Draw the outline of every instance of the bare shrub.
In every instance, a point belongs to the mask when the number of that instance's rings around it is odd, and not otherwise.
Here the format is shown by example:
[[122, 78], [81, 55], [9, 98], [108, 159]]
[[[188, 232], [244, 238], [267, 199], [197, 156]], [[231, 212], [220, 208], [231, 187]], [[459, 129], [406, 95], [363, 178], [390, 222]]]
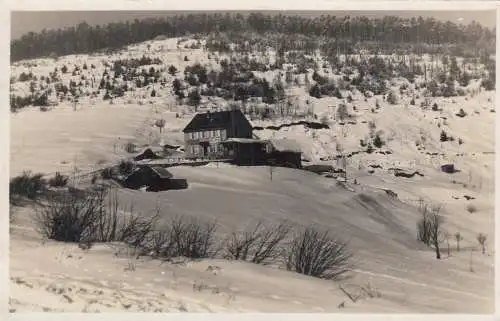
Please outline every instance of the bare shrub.
[[213, 257], [218, 253], [220, 249], [216, 241], [215, 236], [217, 225], [214, 221], [213, 223], [203, 222], [194, 218], [187, 220], [182, 216], [172, 218], [170, 222], [163, 228], [152, 233], [150, 239], [151, 240], [149, 248], [156, 256], [164, 258], [182, 257], [198, 259], [203, 258], [209, 258]]
[[398, 94], [394, 91], [391, 90], [388, 95], [387, 98], [387, 102], [388, 102], [393, 105], [398, 104], [400, 99]]
[[345, 286], [341, 285], [339, 285], [339, 289], [354, 303], [355, 303], [361, 299], [368, 299], [381, 298], [381, 294], [379, 290], [372, 285], [370, 282], [365, 285], [358, 286], [357, 284], [353, 289], [351, 286], [351, 290], [348, 290]]
[[447, 250], [447, 255], [449, 258], [450, 254], [450, 244], [451, 234], [447, 231], [443, 233], [444, 239], [446, 240]]
[[480, 233], [477, 235], [477, 239], [482, 248], [482, 254], [485, 254], [485, 245], [487, 238], [486, 234]]
[[110, 194], [108, 189], [84, 191], [83, 195], [76, 193], [66, 193], [50, 197], [45, 204], [40, 204], [36, 210], [36, 221], [39, 232], [46, 238], [58, 241], [79, 243], [88, 242], [123, 242], [135, 246], [141, 246], [154, 226], [158, 216], [148, 217], [133, 213], [132, 209], [127, 213], [120, 216], [119, 202], [116, 194]]
[[37, 199], [41, 192], [43, 192], [46, 188], [47, 183], [43, 176], [41, 173], [33, 174], [29, 171], [25, 171], [20, 175], [15, 177], [10, 180], [9, 189], [9, 193], [11, 198], [15, 196], [24, 197], [33, 200]]
[[173, 248], [174, 244], [172, 240], [170, 230], [165, 228], [166, 229], [161, 229], [153, 231], [150, 235], [148, 245], [143, 249], [154, 257], [159, 258], [171, 258], [173, 255]]
[[417, 223], [417, 240], [423, 243], [428, 246], [430, 246], [431, 238], [431, 231], [430, 233], [431, 228], [429, 216], [429, 214], [425, 208], [425, 210], [420, 212], [422, 216]]
[[339, 104], [338, 108], [337, 106], [336, 115], [337, 119], [341, 120], [341, 121], [347, 118], [348, 118], [349, 115], [347, 107], [345, 104]]
[[63, 187], [67, 185], [69, 178], [68, 176], [64, 175], [59, 172], [56, 172], [55, 176], [53, 178], [49, 179], [48, 184], [53, 187]]
[[321, 232], [313, 227], [307, 227], [294, 236], [285, 253], [286, 268], [297, 272], [303, 274], [326, 279], [335, 279], [348, 272], [351, 267], [350, 260], [352, 256], [347, 247], [347, 243], [330, 236], [328, 231]]
[[126, 176], [130, 175], [134, 170], [135, 166], [134, 162], [126, 160], [122, 160], [118, 165], [118, 170], [121, 175]]
[[280, 255], [280, 246], [284, 240], [288, 235], [290, 231], [290, 227], [286, 222], [282, 222], [274, 226], [268, 227], [263, 227], [262, 223], [259, 221], [253, 229], [238, 233], [234, 232], [232, 234], [225, 243], [226, 257], [236, 260], [248, 260], [257, 264], [264, 264], [277, 259]]
[[473, 213], [477, 212], [477, 208], [476, 206], [472, 204], [468, 204], [466, 207], [467, 211], [472, 214]]
[[461, 232], [457, 232], [456, 234], [455, 232], [454, 238], [455, 236], [456, 244], [457, 252], [460, 252], [460, 241], [464, 240], [463, 239], [463, 238], [460, 233]]

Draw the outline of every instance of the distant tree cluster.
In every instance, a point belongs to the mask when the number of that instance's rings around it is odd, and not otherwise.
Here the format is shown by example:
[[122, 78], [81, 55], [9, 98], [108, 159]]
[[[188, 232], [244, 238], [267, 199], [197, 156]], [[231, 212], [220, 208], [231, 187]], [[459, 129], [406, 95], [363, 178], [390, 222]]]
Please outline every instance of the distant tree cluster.
[[[395, 49], [398, 45], [401, 50], [412, 49], [430, 50], [429, 46], [449, 44], [458, 56], [469, 50], [474, 50], [476, 55], [480, 49], [493, 54], [495, 47], [495, 31], [483, 27], [476, 21], [466, 26], [422, 17], [407, 19], [391, 16], [373, 19], [365, 17], [337, 17], [330, 15], [322, 15], [318, 17], [305, 17], [298, 15], [292, 15], [253, 13], [246, 15], [238, 13], [196, 13], [152, 19], [136, 20], [132, 22], [120, 22], [94, 27], [82, 22], [75, 27], [53, 30], [44, 30], [39, 33], [31, 32], [11, 42], [11, 60], [16, 61], [24, 59], [82, 53], [88, 53], [106, 49], [115, 50], [131, 44], [153, 39], [158, 36], [175, 37], [191, 34], [227, 34], [228, 39], [214, 38], [209, 41], [209, 46], [220, 51], [229, 51], [229, 43], [236, 38], [239, 48], [248, 49], [260, 39], [248, 42], [255, 34], [268, 37], [270, 33], [280, 34], [279, 48], [285, 53], [294, 47], [311, 48], [317, 49], [319, 45], [317, 38], [321, 37], [329, 39], [328, 46], [344, 52], [357, 50], [360, 44], [365, 47], [369, 42], [374, 48], [385, 49]], [[413, 47], [404, 47], [411, 43]], [[242, 38], [242, 34], [248, 35]]]

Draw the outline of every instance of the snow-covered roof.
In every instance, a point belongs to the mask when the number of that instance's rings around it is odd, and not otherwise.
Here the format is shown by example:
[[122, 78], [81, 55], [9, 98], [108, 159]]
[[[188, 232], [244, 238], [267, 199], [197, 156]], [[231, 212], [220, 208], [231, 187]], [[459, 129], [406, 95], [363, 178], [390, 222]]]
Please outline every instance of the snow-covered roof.
[[289, 139], [271, 139], [270, 141], [274, 148], [278, 151], [282, 151], [282, 152], [286, 151], [297, 152], [301, 152], [301, 150], [300, 146], [295, 140]]
[[269, 142], [267, 141], [258, 139], [242, 138], [229, 138], [221, 142], [224, 143], [229, 142], [246, 143], [260, 143], [265, 144]]

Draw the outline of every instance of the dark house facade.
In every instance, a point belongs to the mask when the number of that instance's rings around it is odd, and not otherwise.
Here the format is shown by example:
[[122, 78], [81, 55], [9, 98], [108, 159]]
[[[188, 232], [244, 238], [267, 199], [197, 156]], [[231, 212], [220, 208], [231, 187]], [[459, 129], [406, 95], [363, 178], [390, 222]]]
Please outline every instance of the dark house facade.
[[[203, 158], [220, 159], [237, 157], [238, 153], [235, 146], [240, 144], [235, 142], [229, 143], [223, 143], [230, 139], [238, 138], [241, 139], [252, 139], [252, 126], [248, 120], [240, 110], [235, 110], [201, 113], [195, 115], [188, 125], [184, 129], [185, 151], [187, 158]], [[240, 153], [248, 147], [242, 146], [239, 151]]]

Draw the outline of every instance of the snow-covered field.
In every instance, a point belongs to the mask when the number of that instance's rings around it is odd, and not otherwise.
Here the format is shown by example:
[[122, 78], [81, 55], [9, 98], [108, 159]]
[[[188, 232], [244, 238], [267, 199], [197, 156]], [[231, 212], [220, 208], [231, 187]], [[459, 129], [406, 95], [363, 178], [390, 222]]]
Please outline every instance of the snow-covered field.
[[[391, 105], [377, 97], [366, 99], [360, 97], [347, 104], [349, 112], [356, 115], [355, 123], [340, 125], [333, 119], [334, 109], [342, 101], [336, 98], [308, 99], [319, 119], [325, 116], [331, 129], [312, 130], [301, 126], [285, 127], [278, 131], [266, 129], [254, 132], [261, 138], [287, 138], [295, 140], [311, 164], [333, 164], [319, 159], [334, 155], [339, 143], [346, 154], [360, 150], [360, 140], [369, 136], [368, 122], [373, 122], [386, 144], [380, 149], [392, 151], [390, 155], [359, 153], [348, 159], [348, 177], [354, 192], [338, 187], [335, 180], [304, 171], [280, 168], [276, 170], [270, 182], [268, 169], [261, 167], [246, 168], [229, 166], [179, 167], [172, 168], [173, 175], [188, 179], [188, 190], [148, 193], [122, 189], [119, 196], [145, 213], [160, 204], [165, 216], [184, 214], [218, 221], [222, 231], [240, 228], [259, 219], [276, 220], [286, 218], [297, 224], [316, 224], [330, 229], [347, 240], [354, 254], [355, 268], [350, 279], [337, 282], [321, 280], [281, 270], [248, 263], [212, 260], [176, 264], [138, 258], [120, 245], [98, 244], [86, 252], [74, 245], [42, 240], [36, 232], [31, 208], [19, 208], [11, 228], [11, 309], [17, 311], [80, 311], [220, 312], [381, 312], [491, 313], [494, 308], [494, 143], [495, 119], [494, 92], [482, 91], [473, 96], [434, 99], [441, 111], [424, 110], [409, 104], [410, 97], [404, 97], [398, 105]], [[74, 111], [71, 103], [62, 103], [46, 113], [32, 107], [11, 115], [11, 178], [26, 170], [48, 173], [92, 170], [129, 156], [124, 149], [125, 143], [132, 142], [138, 146], [183, 143], [182, 129], [191, 119], [193, 112], [174, 103], [168, 84], [155, 98], [146, 95], [151, 88], [141, 89], [115, 100], [112, 105], [99, 99], [92, 101], [82, 98]], [[452, 234], [459, 232], [465, 238], [461, 243], [462, 251], [456, 252], [453, 238], [449, 258], [443, 245], [443, 260], [436, 260], [433, 251], [416, 241], [416, 225], [419, 215], [414, 205], [419, 198], [444, 205], [445, 229]], [[175, 38], [134, 46], [120, 55], [138, 57], [148, 51], [180, 70], [194, 62], [215, 64], [202, 49], [178, 52]], [[104, 56], [60, 57], [56, 66], [86, 62], [97, 66], [96, 75], [101, 75]], [[398, 178], [387, 170], [392, 167], [419, 170], [425, 177]], [[36, 75], [46, 75], [55, 68], [55, 62], [47, 59], [38, 61], [32, 72]], [[353, 293], [366, 294], [354, 304], [339, 288], [340, 284]], [[448, 175], [439, 171], [439, 166], [453, 162], [460, 172]], [[481, 252], [476, 237], [479, 232], [488, 236], [485, 256]], [[254, 126], [280, 125], [292, 120], [255, 121]], [[398, 193], [399, 200], [390, 200], [380, 188], [390, 189]], [[457, 139], [453, 142], [440, 142], [441, 129]], [[162, 135], [153, 123], [161, 117], [167, 121]], [[286, 89], [302, 99], [305, 94], [304, 88]], [[27, 69], [20, 64], [11, 68], [14, 76]], [[25, 84], [14, 84], [14, 93], [26, 91]], [[455, 116], [461, 107], [468, 115], [463, 118]], [[381, 102], [381, 108], [371, 113], [377, 99]], [[478, 210], [471, 214], [466, 208], [472, 203]], [[381, 165], [369, 174], [369, 165]], [[361, 289], [371, 289], [372, 298]], [[183, 60], [184, 55], [191, 57], [189, 63]], [[477, 88], [477, 83], [471, 82], [470, 89]], [[465, 195], [476, 198], [467, 201]]]

